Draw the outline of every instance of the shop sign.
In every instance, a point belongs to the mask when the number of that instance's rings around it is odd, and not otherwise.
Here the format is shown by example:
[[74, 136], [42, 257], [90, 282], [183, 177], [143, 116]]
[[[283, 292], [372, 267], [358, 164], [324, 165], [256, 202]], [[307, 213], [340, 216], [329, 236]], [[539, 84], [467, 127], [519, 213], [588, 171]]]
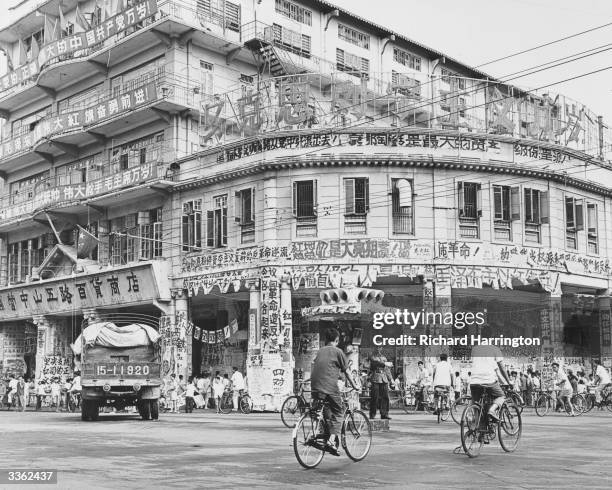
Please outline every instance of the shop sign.
[[93, 197], [109, 192], [137, 185], [158, 178], [157, 162], [150, 162], [129, 169], [81, 184], [61, 185], [49, 187], [44, 190], [38, 189], [33, 199], [25, 203], [0, 209], [0, 221], [28, 214], [53, 204], [76, 201]]
[[44, 281], [0, 290], [0, 315], [1, 319], [28, 318], [34, 315], [61, 313], [69, 313], [89, 308], [116, 306], [122, 303], [128, 304], [150, 302], [158, 298], [157, 284], [151, 264], [124, 269], [114, 270], [103, 273], [77, 276], [64, 278], [60, 280]]
[[112, 118], [127, 112], [135, 110], [148, 103], [157, 99], [156, 85], [152, 82], [141, 87], [96, 104], [84, 109], [44, 118], [38, 123], [33, 131], [10, 140], [0, 146], [0, 160], [13, 154], [33, 148], [44, 138], [49, 138], [68, 131], [76, 130], [95, 125], [106, 119]]

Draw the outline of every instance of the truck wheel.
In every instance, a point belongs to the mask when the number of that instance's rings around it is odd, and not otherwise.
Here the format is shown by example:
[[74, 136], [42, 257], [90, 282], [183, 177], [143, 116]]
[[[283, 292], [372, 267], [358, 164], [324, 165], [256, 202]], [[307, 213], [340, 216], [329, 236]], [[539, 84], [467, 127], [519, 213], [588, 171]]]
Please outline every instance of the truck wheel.
[[81, 419], [82, 421], [86, 421], [90, 419], [89, 410], [89, 400], [83, 400], [81, 406]]
[[156, 399], [148, 401], [150, 402], [150, 414], [152, 419], [154, 420], [158, 420], [159, 416], [159, 403], [157, 399]]
[[151, 416], [151, 406], [149, 402], [149, 400], [141, 400], [140, 403], [141, 409], [140, 414], [143, 420], [150, 420]]
[[90, 411], [92, 421], [97, 421], [99, 417], [99, 406], [96, 401], [92, 401], [91, 408], [91, 413]]

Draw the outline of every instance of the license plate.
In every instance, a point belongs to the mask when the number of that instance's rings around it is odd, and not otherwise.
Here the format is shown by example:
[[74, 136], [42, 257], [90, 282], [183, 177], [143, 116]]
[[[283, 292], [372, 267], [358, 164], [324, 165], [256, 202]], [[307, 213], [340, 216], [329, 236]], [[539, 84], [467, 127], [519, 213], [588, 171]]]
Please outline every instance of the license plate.
[[116, 376], [139, 377], [152, 377], [159, 376], [159, 365], [148, 363], [106, 363], [104, 364], [94, 364], [94, 376]]

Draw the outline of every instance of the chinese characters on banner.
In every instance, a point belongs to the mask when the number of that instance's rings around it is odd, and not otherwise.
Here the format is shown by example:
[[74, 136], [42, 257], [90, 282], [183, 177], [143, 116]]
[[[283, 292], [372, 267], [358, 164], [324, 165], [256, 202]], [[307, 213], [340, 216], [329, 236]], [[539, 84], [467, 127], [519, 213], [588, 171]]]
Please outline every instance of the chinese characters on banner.
[[116, 270], [98, 274], [77, 276], [58, 280], [32, 284], [21, 287], [0, 290], [0, 317], [8, 319], [13, 318], [28, 318], [34, 315], [58, 313], [107, 306], [113, 306], [119, 303], [139, 303], [159, 298], [151, 264], [141, 266], [136, 266], [127, 270]]
[[19, 67], [0, 79], [0, 91], [4, 91], [37, 75], [40, 68], [44, 68], [47, 63], [58, 58], [67, 57], [72, 54], [86, 56], [104, 47], [103, 43], [113, 36], [121, 33], [152, 16], [158, 11], [157, 0], [138, 0], [135, 4], [87, 31], [74, 34], [48, 43], [41, 48], [38, 59]]
[[283, 340], [280, 336], [280, 282], [276, 276], [277, 268], [262, 268], [261, 273], [260, 292], [261, 296], [260, 309], [261, 343], [264, 351], [275, 351], [279, 349], [279, 344], [283, 344]]
[[135, 110], [158, 98], [155, 83], [150, 83], [81, 110], [43, 118], [36, 126], [34, 130], [26, 134], [18, 136], [0, 145], [0, 159], [7, 157], [15, 153], [35, 147], [41, 140], [65, 132], [95, 125], [108, 118], [130, 111]]
[[186, 325], [180, 316], [163, 315], [160, 319], [159, 330], [162, 340], [162, 365], [163, 363], [162, 375], [165, 376], [172, 374], [183, 374], [186, 368], [186, 345], [185, 341], [186, 333]]
[[41, 372], [41, 378], [44, 379], [48, 384], [55, 378], [59, 378], [62, 385], [67, 377], [70, 377], [71, 372], [70, 363], [70, 359], [60, 356], [45, 356], [43, 360], [43, 366]]

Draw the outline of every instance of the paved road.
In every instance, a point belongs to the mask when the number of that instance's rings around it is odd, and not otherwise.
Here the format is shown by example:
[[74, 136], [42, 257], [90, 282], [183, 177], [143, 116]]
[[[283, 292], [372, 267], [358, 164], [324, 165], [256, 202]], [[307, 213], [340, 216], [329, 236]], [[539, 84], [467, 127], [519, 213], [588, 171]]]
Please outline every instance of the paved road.
[[515, 454], [504, 454], [497, 443], [484, 447], [481, 457], [474, 459], [452, 453], [459, 442], [458, 426], [451, 421], [438, 425], [433, 416], [392, 413], [391, 432], [375, 434], [373, 449], [364, 462], [352, 463], [345, 455], [339, 458], [327, 455], [319, 467], [310, 471], [301, 469], [294, 456], [291, 445], [291, 431], [282, 426], [278, 414], [222, 415], [200, 411], [194, 414], [163, 414], [159, 422], [145, 422], [132, 415], [102, 415], [99, 422], [82, 422], [77, 414], [28, 412], [20, 413], [1, 411], [0, 416], [0, 467], [59, 469], [59, 489], [214, 488], [291, 488], [301, 486], [344, 488], [555, 488], [612, 488], [612, 413], [598, 413], [577, 418], [555, 415], [542, 418], [526, 413], [521, 447]]

